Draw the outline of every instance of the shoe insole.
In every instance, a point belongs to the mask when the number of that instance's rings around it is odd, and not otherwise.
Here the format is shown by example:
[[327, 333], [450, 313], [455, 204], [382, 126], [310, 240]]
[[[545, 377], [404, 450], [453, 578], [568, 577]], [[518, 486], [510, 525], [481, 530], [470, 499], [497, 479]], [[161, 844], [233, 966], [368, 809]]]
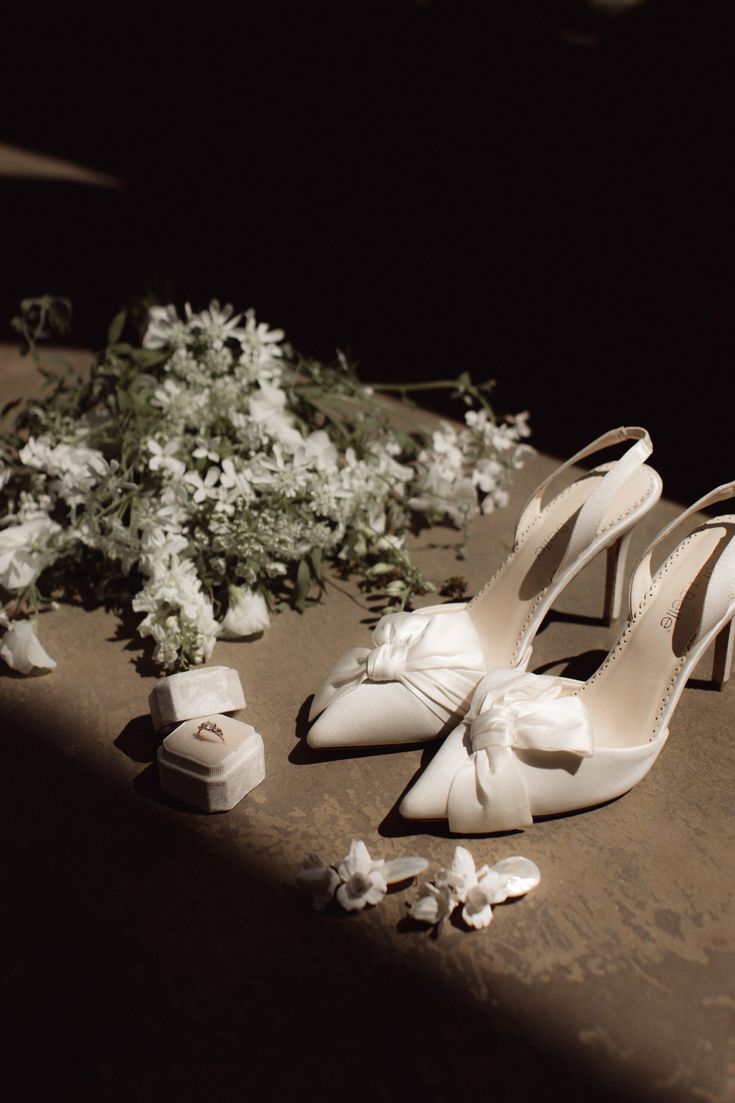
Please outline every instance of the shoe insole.
[[[468, 610], [480, 637], [488, 666], [513, 666], [522, 654], [532, 621], [543, 616], [556, 595], [551, 583], [567, 548], [579, 511], [602, 480], [608, 469], [606, 465], [582, 476], [554, 498], [543, 510], [536, 522], [487, 584], [471, 601]], [[657, 489], [651, 469], [643, 466], [634, 472], [611, 502], [600, 526], [601, 533], [629, 514]], [[594, 558], [595, 550], [587, 558]]]
[[672, 696], [677, 697], [683, 686], [679, 672], [686, 662], [690, 646], [698, 636], [708, 581], [718, 559], [735, 535], [735, 516], [709, 521], [681, 543], [657, 573], [654, 592], [645, 599], [642, 611], [626, 629], [599, 670], [579, 691], [592, 716], [595, 745], [599, 747], [620, 747], [637, 746], [659, 735], [660, 719]]

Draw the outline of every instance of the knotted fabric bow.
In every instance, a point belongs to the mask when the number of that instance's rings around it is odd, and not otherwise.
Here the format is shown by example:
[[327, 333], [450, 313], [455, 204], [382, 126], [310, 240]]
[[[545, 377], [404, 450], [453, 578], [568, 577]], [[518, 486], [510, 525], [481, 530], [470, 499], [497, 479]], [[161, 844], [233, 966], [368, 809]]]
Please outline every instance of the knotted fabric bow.
[[[532, 824], [531, 806], [517, 752], [567, 753], [582, 757], [592, 756], [594, 744], [590, 719], [584, 701], [569, 693], [561, 679], [496, 668], [489, 672], [478, 685], [468, 713], [469, 728], [466, 742], [469, 758], [459, 769], [451, 784], [448, 800], [448, 822], [451, 830], [466, 833], [499, 831], [522, 827]], [[534, 755], [533, 766], [542, 768], [560, 764]]]
[[366, 682], [401, 682], [444, 722], [465, 712], [473, 690], [487, 669], [479, 637], [463, 602], [450, 605], [428, 607], [412, 613], [389, 614], [381, 618], [372, 633], [373, 647], [350, 649], [335, 663], [314, 699], [311, 709], [312, 719], [333, 702]]

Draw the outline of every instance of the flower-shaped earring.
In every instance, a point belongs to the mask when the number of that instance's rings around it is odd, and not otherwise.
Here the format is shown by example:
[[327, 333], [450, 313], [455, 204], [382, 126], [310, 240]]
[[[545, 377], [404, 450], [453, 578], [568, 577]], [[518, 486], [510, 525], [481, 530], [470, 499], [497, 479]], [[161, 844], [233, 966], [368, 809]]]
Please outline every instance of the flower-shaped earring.
[[537, 866], [527, 858], [515, 856], [501, 860], [491, 867], [484, 865], [477, 869], [471, 854], [465, 847], [457, 846], [450, 869], [439, 870], [433, 881], [421, 885], [419, 898], [409, 909], [410, 916], [419, 922], [440, 926], [461, 903], [463, 921], [470, 927], [481, 929], [488, 926], [492, 919], [492, 907], [510, 898], [524, 895], [540, 882], [540, 872]]
[[298, 886], [312, 894], [313, 907], [321, 911], [335, 895], [338, 902], [345, 910], [352, 911], [379, 903], [386, 894], [388, 885], [407, 880], [423, 872], [428, 866], [427, 860], [420, 857], [407, 857], [388, 860], [372, 858], [363, 840], [353, 840], [348, 853], [343, 860], [334, 866], [328, 865], [316, 854], [310, 854], [305, 857], [302, 870], [297, 876]]

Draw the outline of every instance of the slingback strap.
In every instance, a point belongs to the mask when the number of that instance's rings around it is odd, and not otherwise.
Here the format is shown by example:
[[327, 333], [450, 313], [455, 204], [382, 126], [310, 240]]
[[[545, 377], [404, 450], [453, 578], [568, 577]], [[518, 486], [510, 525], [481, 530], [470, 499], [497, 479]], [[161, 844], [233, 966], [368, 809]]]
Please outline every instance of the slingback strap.
[[[650, 562], [655, 548], [693, 515], [714, 503], [735, 498], [735, 482], [729, 482], [718, 487], [698, 500], [664, 527], [642, 554], [632, 573], [630, 584], [630, 607], [633, 612], [639, 607], [654, 580]], [[719, 556], [710, 576], [703, 605], [699, 637], [708, 632], [721, 620], [733, 600], [733, 587], [735, 579], [735, 539], [732, 539], [725, 551]]]
[[517, 524], [515, 538], [517, 545], [525, 533], [538, 519], [542, 511], [542, 500], [550, 485], [568, 469], [587, 457], [608, 447], [626, 440], [633, 440], [637, 442], [623, 454], [621, 458], [611, 465], [599, 484], [591, 494], [578, 513], [566, 551], [556, 573], [560, 576], [598, 534], [599, 528], [611, 503], [624, 484], [652, 453], [653, 447], [648, 432], [642, 427], [620, 427], [603, 434], [562, 464], [537, 487], [523, 507]]

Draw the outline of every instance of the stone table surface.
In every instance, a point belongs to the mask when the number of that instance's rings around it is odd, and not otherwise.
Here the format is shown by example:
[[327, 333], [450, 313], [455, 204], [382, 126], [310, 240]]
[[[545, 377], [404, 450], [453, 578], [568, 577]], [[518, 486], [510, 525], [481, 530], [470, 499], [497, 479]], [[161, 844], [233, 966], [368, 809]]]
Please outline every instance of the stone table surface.
[[[285, 1099], [310, 1089], [318, 1098], [446, 1100], [482, 1091], [488, 1098], [610, 1100], [718, 1101], [735, 1098], [732, 780], [735, 772], [735, 690], [713, 691], [708, 654], [682, 696], [667, 745], [649, 775], [630, 793], [599, 808], [540, 821], [526, 831], [462, 840], [439, 825], [404, 822], [396, 811], [402, 795], [432, 754], [432, 748], [331, 753], [310, 751], [304, 740], [309, 699], [335, 655], [367, 639], [373, 608], [353, 583], [332, 579], [324, 602], [304, 613], [283, 612], [259, 640], [218, 644], [211, 662], [235, 666], [246, 685], [246, 720], [264, 735], [267, 779], [228, 814], [207, 816], [171, 801], [159, 789], [147, 699], [156, 675], [133, 629], [103, 609], [66, 605], [42, 618], [39, 638], [59, 664], [53, 673], [26, 678], [1, 670], [0, 703], [5, 784], [3, 866], [7, 1078], [17, 1076], [16, 1096], [60, 1098], [84, 1088], [105, 1099]], [[405, 917], [414, 889], [391, 892], [378, 908], [358, 913], [314, 912], [293, 881], [306, 851], [337, 860], [355, 837], [378, 856], [425, 855], [432, 869], [449, 864], [456, 844], [465, 843], [480, 863], [522, 853], [539, 865], [543, 881], [527, 898], [497, 907], [489, 929], [473, 933], [449, 924], [437, 939]], [[530, 669], [587, 676], [617, 636], [601, 623], [603, 562], [598, 559], [562, 594], [536, 641]], [[474, 524], [466, 562], [456, 561], [459, 534], [443, 527], [414, 538], [415, 561], [434, 580], [463, 573], [474, 593], [507, 552], [519, 504], [557, 461], [537, 454], [516, 477], [509, 507]], [[32, 389], [29, 364], [7, 349], [0, 354], [0, 399]], [[633, 535], [633, 557], [679, 507], [663, 500]]]

